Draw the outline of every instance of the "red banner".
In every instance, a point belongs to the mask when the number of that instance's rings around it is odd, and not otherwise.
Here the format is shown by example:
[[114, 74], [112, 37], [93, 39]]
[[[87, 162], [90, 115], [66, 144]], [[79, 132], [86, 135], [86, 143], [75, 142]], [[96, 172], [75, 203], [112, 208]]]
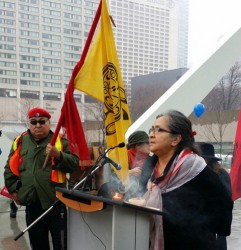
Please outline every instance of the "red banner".
[[237, 126], [236, 134], [234, 144], [234, 148], [233, 159], [230, 174], [232, 189], [232, 199], [235, 200], [241, 197], [241, 109], [240, 111]]

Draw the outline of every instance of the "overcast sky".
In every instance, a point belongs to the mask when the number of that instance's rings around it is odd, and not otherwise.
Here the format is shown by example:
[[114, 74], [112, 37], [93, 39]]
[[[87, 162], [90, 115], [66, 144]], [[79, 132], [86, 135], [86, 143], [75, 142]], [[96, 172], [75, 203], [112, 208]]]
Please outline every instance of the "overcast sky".
[[241, 0], [189, 0], [189, 67], [190, 67], [196, 64], [200, 61], [205, 60], [212, 51], [217, 47], [218, 43], [221, 43], [223, 38], [226, 37], [239, 27], [241, 27]]

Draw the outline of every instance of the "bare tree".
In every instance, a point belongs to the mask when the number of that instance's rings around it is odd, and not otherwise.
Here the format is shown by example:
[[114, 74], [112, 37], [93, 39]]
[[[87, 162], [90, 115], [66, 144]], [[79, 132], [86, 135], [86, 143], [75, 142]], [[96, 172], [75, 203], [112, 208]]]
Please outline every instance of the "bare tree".
[[240, 62], [236, 62], [234, 66], [232, 66], [227, 74], [221, 78], [221, 79], [215, 87], [207, 96], [204, 100], [203, 102], [206, 108], [206, 110], [215, 110], [217, 111], [222, 110], [226, 110], [239, 109], [240, 107], [241, 102], [240, 98], [241, 90], [241, 64]]
[[34, 108], [36, 104], [36, 100], [28, 98], [24, 98], [26, 99], [20, 99], [20, 103], [21, 111], [20, 109], [21, 115], [21, 122], [23, 122], [28, 128], [29, 124], [28, 113], [30, 109]]
[[39, 100], [37, 100], [29, 98], [22, 98], [17, 100], [16, 104], [15, 102], [16, 114], [13, 115], [14, 118], [19, 122], [19, 121], [24, 124], [25, 124], [27, 128], [29, 125], [28, 114], [29, 110], [37, 106], [39, 106]]
[[105, 138], [106, 132], [104, 118], [105, 120], [104, 108], [103, 103], [102, 103], [98, 101], [90, 103], [85, 103], [84, 106], [85, 113], [87, 114], [86, 116], [92, 120], [97, 121], [95, 124], [97, 126], [98, 134], [98, 140], [100, 145], [104, 146], [105, 144]]
[[236, 116], [236, 112], [232, 110], [214, 110], [216, 111], [212, 111], [208, 112], [208, 123], [202, 124], [201, 128], [200, 126], [200, 131], [203, 137], [208, 141], [212, 142], [216, 142], [219, 146], [219, 151], [220, 155], [223, 149], [223, 138], [230, 122], [231, 123], [234, 119], [235, 114]]
[[241, 89], [241, 62], [236, 62], [234, 66], [232, 66], [227, 74], [221, 79], [217, 85], [204, 100], [203, 102], [206, 108], [206, 110], [213, 111], [213, 115], [209, 118], [211, 118], [208, 124], [203, 125], [203, 136], [207, 138], [210, 141], [214, 141], [218, 143], [220, 147], [220, 153], [222, 152], [223, 144], [223, 136], [226, 130], [229, 123], [233, 121], [234, 113], [232, 110], [236, 110], [240, 108], [241, 100], [240, 101]]

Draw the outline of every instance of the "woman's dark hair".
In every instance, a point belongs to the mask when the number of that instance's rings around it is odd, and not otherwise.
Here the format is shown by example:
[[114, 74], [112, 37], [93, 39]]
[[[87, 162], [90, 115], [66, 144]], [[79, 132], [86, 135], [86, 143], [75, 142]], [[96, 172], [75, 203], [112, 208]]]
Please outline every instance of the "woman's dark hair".
[[188, 148], [194, 152], [195, 153], [199, 154], [199, 152], [195, 144], [192, 128], [192, 124], [190, 120], [182, 113], [176, 110], [170, 110], [157, 116], [156, 118], [160, 118], [160, 117], [164, 116], [168, 118], [168, 125], [169, 129], [172, 133], [174, 136], [180, 134], [182, 138], [177, 148], [177, 153], [181, 151], [186, 148]]

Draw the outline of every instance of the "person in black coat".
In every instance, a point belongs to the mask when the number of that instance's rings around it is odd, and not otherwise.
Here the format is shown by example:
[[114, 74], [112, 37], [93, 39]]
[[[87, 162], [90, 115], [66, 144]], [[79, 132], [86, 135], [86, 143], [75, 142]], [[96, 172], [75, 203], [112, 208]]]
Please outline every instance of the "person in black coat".
[[192, 131], [192, 125], [189, 119], [178, 111], [172, 110], [158, 116], [149, 132], [150, 151], [154, 153], [148, 160], [143, 168], [140, 183], [140, 191], [147, 203], [146, 206], [158, 208], [164, 212], [163, 216], [153, 215], [150, 226], [150, 250], [213, 250], [218, 249], [216, 245], [216, 234], [226, 236], [230, 234], [231, 229], [233, 202], [224, 186], [220, 181], [218, 176], [207, 166], [205, 160], [198, 155], [198, 150], [195, 146], [194, 139], [195, 132]]
[[[225, 187], [230, 197], [232, 197], [231, 182], [229, 173], [222, 167], [220, 163], [219, 163], [222, 159], [215, 156], [215, 151], [214, 146], [210, 143], [200, 143], [198, 144], [201, 156], [206, 160], [207, 166], [217, 174], [220, 180]], [[217, 242], [216, 242], [218, 250], [227, 250], [227, 241], [225, 236], [223, 236], [217, 235]]]

